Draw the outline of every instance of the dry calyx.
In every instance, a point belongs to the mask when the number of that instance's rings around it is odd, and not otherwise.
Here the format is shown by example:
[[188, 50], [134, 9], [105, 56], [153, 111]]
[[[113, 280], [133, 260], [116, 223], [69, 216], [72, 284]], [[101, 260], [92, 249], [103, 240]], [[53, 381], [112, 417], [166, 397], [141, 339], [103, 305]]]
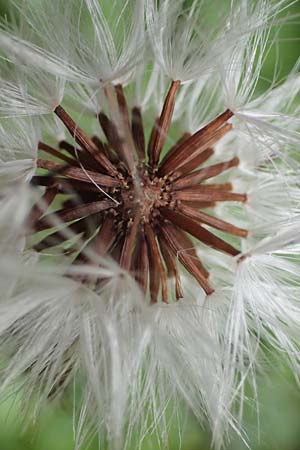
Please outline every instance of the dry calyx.
[[[176, 299], [183, 297], [178, 261], [193, 276], [208, 295], [214, 291], [208, 279], [209, 274], [197, 255], [191, 236], [204, 244], [233, 256], [239, 255], [239, 251], [207, 229], [202, 224], [236, 236], [247, 237], [247, 231], [215, 217], [205, 211], [219, 202], [233, 201], [244, 202], [248, 199], [245, 194], [233, 193], [231, 183], [208, 183], [210, 179], [239, 164], [239, 159], [235, 157], [229, 161], [201, 167], [213, 155], [213, 147], [233, 126], [228, 122], [233, 114], [227, 110], [193, 135], [185, 133], [163, 158], [161, 154], [171, 125], [177, 92], [181, 83], [173, 80], [167, 94], [160, 117], [155, 121], [148, 144], [146, 146], [142, 112], [136, 107], [129, 111], [122, 86], [109, 86], [104, 90], [112, 112], [109, 118], [103, 111], [99, 115], [99, 122], [106, 138], [105, 142], [96, 137], [90, 138], [73, 120], [60, 105], [54, 110], [76, 142], [75, 146], [64, 141], [60, 142], [58, 150], [40, 141], [39, 148], [44, 156], [37, 160], [37, 169], [45, 169], [33, 177], [32, 183], [37, 186], [44, 186], [43, 204], [50, 206], [58, 194], [63, 194], [64, 201], [54, 215], [61, 221], [67, 224], [73, 232], [82, 236], [88, 241], [87, 245], [100, 256], [111, 256], [126, 270], [130, 271], [145, 292], [150, 291], [151, 302], [156, 303], [161, 297], [164, 302], [168, 302], [167, 276], [174, 278]], [[37, 204], [32, 209], [29, 219], [30, 232], [49, 231], [34, 248], [41, 251], [64, 243], [66, 238], [60, 229], [55, 229], [50, 219], [53, 213], [46, 211]], [[73, 258], [72, 264], [90, 262], [83, 250]], [[61, 162], [53, 162], [53, 156]]]

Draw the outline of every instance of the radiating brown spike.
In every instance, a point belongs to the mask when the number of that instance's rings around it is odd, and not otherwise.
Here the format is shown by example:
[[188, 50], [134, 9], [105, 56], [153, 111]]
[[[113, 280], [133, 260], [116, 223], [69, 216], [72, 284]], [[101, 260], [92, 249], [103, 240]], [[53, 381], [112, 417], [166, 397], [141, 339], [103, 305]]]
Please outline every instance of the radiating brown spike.
[[119, 151], [122, 155], [122, 159], [127, 168], [128, 174], [134, 177], [136, 173], [136, 165], [137, 161], [135, 152], [133, 151], [134, 147], [134, 143], [131, 131], [129, 112], [126, 99], [124, 94], [122, 85], [118, 85], [114, 88], [108, 83], [104, 88], [104, 92], [106, 96], [107, 102], [110, 108], [112, 121], [114, 122], [118, 129], [118, 133], [121, 139], [121, 145]]
[[216, 204], [215, 202], [210, 202], [192, 201], [187, 201], [183, 202], [179, 202], [195, 209], [202, 209], [213, 208], [217, 205]]
[[[115, 203], [108, 199], [103, 200], [90, 203], [84, 204], [79, 205], [72, 208], [61, 209], [55, 212], [55, 217], [63, 222], [68, 222], [95, 214], [99, 213], [105, 210], [115, 207]], [[43, 217], [43, 219], [39, 221], [35, 227], [36, 231], [40, 231], [47, 228], [55, 226], [55, 225], [51, 220], [52, 214], [50, 213]]]
[[121, 252], [124, 244], [124, 236], [122, 235], [123, 236], [118, 236], [110, 253], [111, 257], [117, 262], [119, 263], [120, 261]]
[[93, 157], [87, 152], [83, 149], [78, 147], [78, 148], [75, 147], [66, 141], [60, 141], [58, 145], [60, 149], [67, 151], [77, 162], [83, 165], [85, 169], [90, 169], [94, 170], [95, 168], [95, 161]]
[[178, 140], [168, 151], [164, 158], [162, 159], [161, 164], [162, 165], [166, 159], [171, 157], [171, 155], [177, 151], [177, 150], [182, 144], [184, 142], [191, 136], [191, 133], [187, 132], [183, 134]]
[[[47, 186], [51, 186], [55, 184], [57, 179], [52, 176], [48, 175], [40, 175], [38, 176], [36, 175], [31, 178], [30, 182], [32, 186], [42, 186], [46, 187]], [[60, 179], [64, 180], [63, 178]]]
[[115, 125], [103, 111], [98, 114], [98, 118], [102, 129], [108, 142], [111, 146], [116, 152], [120, 153], [122, 144], [121, 141], [118, 131]]
[[[198, 157], [192, 160], [188, 163], [183, 165], [174, 172], [172, 174], [170, 178], [173, 180], [175, 180], [180, 177], [185, 175], [196, 169], [209, 159], [214, 154], [214, 150], [212, 148], [208, 148], [198, 155]], [[159, 170], [159, 175], [161, 174]]]
[[216, 176], [231, 168], [239, 165], [239, 159], [235, 157], [229, 161], [223, 163], [219, 163], [214, 165], [203, 168], [197, 171], [179, 178], [172, 185], [173, 190], [179, 190], [199, 184], [206, 180]]
[[[75, 147], [71, 144], [64, 140], [61, 140], [58, 145], [60, 149], [66, 150], [69, 154], [75, 158], [76, 158], [76, 152]], [[81, 152], [83, 151], [81, 150], [80, 150]]]
[[45, 175], [43, 176], [34, 176], [30, 181], [32, 185], [37, 186], [49, 186], [53, 184], [54, 180], [57, 184], [59, 193], [76, 194], [85, 192], [89, 192], [94, 195], [95, 193], [100, 194], [99, 189], [96, 185], [84, 182], [57, 176], [49, 175]]
[[186, 149], [175, 157], [171, 158], [165, 165], [161, 167], [160, 171], [163, 175], [170, 174], [176, 171], [180, 171], [182, 166], [184, 167], [185, 165], [190, 163], [206, 150], [211, 147], [212, 147], [224, 136], [232, 129], [232, 124], [226, 124], [214, 132], [213, 132], [204, 139], [199, 142], [195, 144], [191, 143], [190, 147], [186, 145], [186, 142], [182, 144], [181, 148], [182, 147], [186, 146]]
[[[130, 129], [127, 130], [127, 118], [124, 125], [122, 129], [118, 129], [112, 120], [107, 117], [102, 111], [98, 116], [99, 117], [99, 121], [108, 141], [111, 146], [116, 152], [119, 159], [123, 162], [127, 169], [128, 173], [132, 175], [135, 171], [136, 166], [135, 155], [132, 148], [134, 145]], [[121, 116], [121, 118], [124, 122], [124, 117]], [[128, 145], [132, 143], [132, 145]]]
[[98, 136], [94, 135], [92, 138], [93, 143], [95, 144], [100, 152], [104, 153], [107, 158], [109, 159], [109, 155], [106, 150], [106, 146], [105, 148], [104, 144]]
[[46, 153], [50, 154], [55, 157], [67, 163], [72, 166], [73, 165], [77, 166], [78, 164], [78, 162], [73, 158], [71, 158], [65, 155], [60, 151], [59, 151], [48, 145], [42, 142], [39, 142], [38, 147], [38, 149], [43, 151]]
[[114, 164], [118, 165], [118, 164], [120, 161], [113, 149], [109, 145], [109, 144], [102, 142], [100, 138], [97, 136], [93, 136], [92, 139], [95, 144], [98, 147], [99, 151], [103, 152], [110, 161]]
[[39, 159], [37, 161], [37, 167], [48, 170], [54, 173], [64, 175], [64, 176], [75, 180], [82, 181], [90, 183], [94, 183], [104, 187], [115, 187], [119, 185], [118, 179], [100, 173], [87, 170], [83, 170], [80, 168], [71, 166], [64, 164], [59, 164], [52, 161], [46, 161]]
[[180, 212], [198, 223], [203, 223], [222, 231], [237, 236], [245, 238], [248, 234], [247, 230], [237, 227], [227, 222], [205, 213], [204, 212], [195, 210], [195, 209], [183, 204], [177, 207]]
[[113, 245], [116, 240], [117, 236], [116, 235], [116, 231], [114, 225], [114, 215], [108, 215], [104, 220], [102, 225], [92, 245], [92, 249], [97, 255], [102, 256], [106, 255]]
[[160, 281], [162, 284], [162, 298], [164, 302], [168, 303], [167, 285], [166, 274], [159, 250], [152, 227], [148, 224], [145, 224], [145, 236], [147, 241], [150, 261], [150, 288], [151, 298], [152, 302], [157, 302], [158, 293], [159, 289]]
[[176, 298], [177, 300], [181, 298], [183, 298], [183, 294], [182, 290], [179, 270], [178, 270], [175, 256], [164, 237], [160, 234], [158, 236], [159, 241], [160, 249], [168, 271], [168, 276], [174, 278], [175, 280], [175, 290]]
[[149, 272], [149, 260], [148, 255], [147, 244], [144, 235], [142, 235], [139, 241], [136, 256], [135, 274], [135, 278], [141, 287], [145, 294], [147, 291]]
[[211, 287], [207, 279], [199, 270], [193, 260], [188, 254], [184, 252], [180, 243], [177, 238], [177, 231], [175, 227], [169, 222], [165, 222], [163, 226], [160, 229], [161, 232], [168, 244], [174, 254], [190, 274], [195, 278], [206, 293], [208, 295], [212, 294], [214, 291]]
[[[88, 247], [91, 251], [91, 253], [84, 251], [81, 252], [76, 259], [76, 262], [83, 264], [88, 264], [96, 267], [101, 264], [101, 259], [97, 259], [97, 257], [105, 257], [113, 246], [117, 238], [116, 231], [114, 227], [114, 220], [113, 215], [108, 214], [103, 220], [100, 230], [95, 238], [89, 243]], [[92, 275], [80, 277], [82, 282], [89, 280], [97, 283], [98, 288], [100, 287], [104, 280], [95, 275], [91, 276]], [[83, 220], [78, 222], [85, 222]]]
[[149, 162], [150, 166], [154, 167], [158, 164], [161, 152], [168, 134], [171, 123], [175, 105], [176, 94], [180, 86], [180, 81], [172, 81], [172, 82], [165, 100], [161, 114], [152, 131], [152, 136], [149, 142], [148, 150]]
[[229, 254], [233, 256], [236, 256], [241, 252], [233, 247], [233, 246], [219, 238], [201, 226], [195, 221], [180, 213], [165, 208], [162, 209], [162, 213], [166, 219], [170, 220], [171, 222], [190, 234], [192, 235], [204, 244], [222, 252]]
[[216, 183], [202, 184], [188, 188], [182, 190], [185, 191], [190, 189], [194, 189], [196, 193], [197, 192], [202, 193], [208, 192], [209, 193], [212, 191], [227, 192], [231, 192], [233, 188], [232, 183], [228, 182], [226, 183]]
[[138, 233], [138, 227], [140, 220], [139, 214], [136, 214], [132, 222], [127, 225], [127, 231], [125, 237], [123, 246], [120, 258], [120, 266], [126, 270], [130, 270], [132, 266], [132, 262]]
[[152, 165], [151, 160], [152, 162], [153, 158], [152, 152], [155, 145], [156, 133], [157, 128], [158, 130], [159, 122], [159, 117], [155, 119], [153, 127], [151, 131], [150, 137], [149, 139], [147, 151], [148, 157], [148, 163], [150, 166]]
[[56, 107], [54, 112], [61, 120], [77, 143], [89, 153], [94, 159], [97, 162], [112, 176], [116, 176], [118, 174], [116, 169], [112, 163], [108, 159], [105, 155], [99, 152], [97, 148], [93, 142], [85, 132], [78, 126], [64, 109], [60, 105]]
[[166, 160], [160, 165], [159, 172], [161, 175], [165, 175], [174, 171], [182, 165], [187, 163], [198, 156], [201, 153], [216, 142], [232, 128], [229, 124], [223, 125], [231, 118], [233, 114], [231, 111], [227, 110], [218, 117], [182, 143], [173, 154], [166, 158]]
[[118, 104], [122, 118], [123, 118], [125, 126], [129, 129], [130, 129], [130, 118], [129, 111], [126, 98], [124, 94], [123, 85], [119, 84], [115, 86], [115, 90], [116, 90]]
[[145, 161], [145, 141], [144, 128], [142, 114], [140, 108], [136, 107], [135, 106], [132, 110], [132, 134], [135, 145], [136, 150], [139, 157], [141, 161]]
[[181, 248], [180, 253], [181, 255], [185, 254], [184, 255], [190, 258], [197, 269], [205, 278], [209, 278], [209, 273], [200, 260], [197, 254], [194, 242], [189, 237], [186, 232], [185, 232], [179, 228], [174, 228], [173, 233], [175, 236], [176, 234], [176, 240], [180, 247]]
[[176, 191], [172, 194], [172, 198], [175, 200], [185, 201], [189, 202], [196, 201], [212, 202], [225, 201], [243, 202], [243, 203], [247, 201], [247, 195], [243, 194], [233, 193], [227, 190], [210, 188], [210, 185], [205, 186], [203, 185], [201, 186], [197, 186], [193, 188], [185, 189], [181, 191]]

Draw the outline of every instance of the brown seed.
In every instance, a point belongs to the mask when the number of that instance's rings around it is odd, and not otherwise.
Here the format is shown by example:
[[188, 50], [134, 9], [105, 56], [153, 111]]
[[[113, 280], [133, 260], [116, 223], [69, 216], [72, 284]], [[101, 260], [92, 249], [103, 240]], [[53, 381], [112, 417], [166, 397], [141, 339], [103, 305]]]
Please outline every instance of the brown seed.
[[211, 148], [207, 148], [195, 158], [189, 162], [185, 164], [185, 163], [179, 168], [174, 172], [173, 172], [171, 176], [174, 180], [191, 172], [196, 169], [209, 159], [214, 153], [214, 150]]
[[118, 174], [117, 170], [105, 155], [101, 154], [98, 150], [96, 146], [86, 133], [78, 126], [64, 109], [60, 105], [56, 107], [54, 112], [61, 120], [77, 143], [91, 155], [94, 159], [97, 162], [112, 176], [117, 176]]
[[191, 133], [187, 132], [185, 132], [178, 140], [168, 151], [166, 155], [161, 162], [161, 166], [163, 164], [166, 159], [171, 157], [173, 153], [175, 153], [177, 150], [181, 145], [184, 142], [191, 136]]
[[214, 208], [216, 204], [215, 202], [210, 202], [192, 201], [187, 201], [183, 202], [178, 202], [181, 203], [182, 203], [190, 207], [197, 209], [201, 209]]
[[245, 238], [248, 234], [247, 230], [237, 227], [229, 223], [200, 211], [198, 211], [186, 205], [182, 204], [178, 208], [179, 212], [185, 215], [191, 219], [196, 221], [198, 223], [203, 223], [213, 227], [217, 229], [231, 234], [237, 236]]
[[42, 142], [39, 142], [38, 147], [38, 149], [43, 151], [54, 156], [59, 159], [66, 162], [67, 163], [72, 166], [73, 165], [77, 166], [78, 164], [78, 162], [76, 160], [65, 155], [60, 151], [59, 151], [48, 145]]
[[[145, 226], [145, 235], [147, 242], [148, 246], [148, 250], [151, 264], [150, 267], [150, 281], [151, 298], [152, 302], [157, 302], [157, 299], [160, 282], [162, 283], [162, 297], [163, 301], [167, 303], [168, 301], [167, 287], [166, 274], [161, 257], [156, 239], [153, 231], [151, 226], [146, 223]], [[152, 284], [152, 290], [151, 288]]]
[[176, 298], [177, 300], [181, 298], [183, 298], [183, 294], [181, 284], [180, 275], [179, 271], [177, 267], [176, 260], [174, 253], [173, 253], [164, 237], [160, 234], [159, 233], [158, 238], [161, 252], [167, 268], [169, 277], [175, 278], [175, 292]]
[[75, 180], [82, 181], [93, 184], [93, 182], [99, 185], [106, 187], [115, 187], [119, 185], [119, 180], [111, 177], [107, 175], [101, 174], [98, 172], [93, 172], [89, 170], [83, 170], [83, 169], [67, 165], [63, 165], [50, 161], [46, 161], [39, 159], [37, 161], [37, 167], [41, 168], [46, 169], [54, 173], [58, 173]]
[[83, 149], [78, 147], [79, 148], [77, 148], [66, 141], [60, 141], [58, 145], [59, 145], [59, 148], [64, 150], [68, 152], [77, 162], [82, 164], [86, 169], [92, 169], [92, 171], [95, 167], [95, 162], [94, 158], [90, 156], [90, 154]]
[[239, 159], [235, 157], [229, 161], [223, 163], [219, 163], [211, 166], [206, 167], [190, 174], [179, 178], [172, 185], [173, 190], [180, 190], [192, 186], [199, 184], [206, 180], [216, 176], [233, 167], [237, 167], [239, 163]]
[[136, 150], [139, 157], [141, 161], [145, 161], [145, 139], [143, 121], [141, 110], [137, 107], [132, 108], [132, 134], [135, 145]]
[[114, 227], [114, 220], [115, 220], [113, 216], [110, 215], [105, 218], [101, 227], [92, 245], [92, 249], [97, 255], [102, 256], [106, 255], [113, 245], [116, 240], [117, 236], [116, 235], [116, 231]]
[[136, 255], [135, 274], [135, 278], [141, 287], [145, 294], [148, 286], [149, 270], [149, 260], [148, 256], [147, 243], [143, 234], [140, 238], [138, 246]]
[[189, 258], [197, 269], [205, 278], [209, 278], [209, 273], [200, 260], [198, 256], [196, 251], [195, 244], [189, 236], [182, 229], [173, 227], [173, 234], [176, 235], [176, 240], [181, 250], [179, 251], [181, 255]]
[[134, 218], [133, 223], [128, 226], [124, 241], [124, 242], [120, 258], [120, 266], [126, 270], [130, 271], [132, 264], [137, 237], [138, 231], [138, 226], [141, 218], [138, 213]]
[[211, 185], [204, 186], [198, 186], [193, 188], [185, 189], [181, 191], [177, 191], [172, 194], [172, 198], [175, 200], [188, 201], [186, 202], [200, 201], [209, 202], [226, 201], [243, 202], [243, 203], [247, 201], [247, 196], [244, 194], [240, 194], [229, 192], [227, 190], [223, 190], [211, 188]]
[[152, 136], [149, 143], [148, 149], [148, 153], [150, 166], [154, 167], [158, 164], [160, 156], [161, 151], [163, 147], [170, 128], [172, 118], [174, 110], [175, 104], [176, 95], [179, 89], [181, 82], [177, 80], [172, 82], [165, 100], [162, 111], [160, 116], [156, 122], [152, 131]]
[[240, 252], [231, 245], [207, 230], [201, 226], [195, 221], [180, 213], [169, 210], [166, 208], [162, 209], [162, 213], [164, 217], [176, 225], [196, 238], [201, 242], [206, 245], [222, 252], [229, 254], [233, 256], [237, 256]]
[[128, 128], [128, 131], [130, 128], [130, 120], [129, 111], [126, 98], [124, 94], [124, 90], [122, 85], [120, 84], [119, 84], [115, 86], [119, 108], [121, 115], [124, 121], [124, 125]]
[[176, 170], [181, 166], [188, 163], [197, 157], [201, 153], [213, 145], [232, 128], [230, 124], [225, 123], [231, 118], [233, 114], [231, 111], [227, 110], [218, 117], [182, 143], [172, 155], [164, 161], [159, 168], [160, 174], [164, 175], [172, 172]]
[[[110, 208], [115, 207], [115, 203], [108, 199], [106, 200], [98, 201], [90, 203], [79, 205], [71, 208], [61, 209], [55, 212], [55, 217], [59, 219], [63, 222], [68, 222], [85, 217], [95, 214], [99, 213]], [[38, 223], [36, 228], [40, 231], [43, 229], [55, 226], [51, 220], [52, 215], [51, 213], [46, 216]]]
[[118, 152], [122, 155], [122, 159], [130, 175], [134, 176], [136, 172], [136, 157], [135, 152], [132, 151], [134, 147], [134, 143], [131, 132], [128, 108], [122, 85], [114, 87], [110, 84], [108, 84], [104, 87], [104, 91], [111, 113], [111, 120], [117, 128], [117, 132], [120, 139], [120, 144]]
[[173, 253], [178, 258], [181, 263], [191, 275], [195, 278], [206, 293], [208, 295], [212, 294], [214, 291], [211, 287], [206, 278], [199, 270], [190, 256], [182, 251], [182, 248], [180, 244], [177, 239], [176, 232], [176, 228], [170, 223], [166, 223], [161, 227], [161, 231]]

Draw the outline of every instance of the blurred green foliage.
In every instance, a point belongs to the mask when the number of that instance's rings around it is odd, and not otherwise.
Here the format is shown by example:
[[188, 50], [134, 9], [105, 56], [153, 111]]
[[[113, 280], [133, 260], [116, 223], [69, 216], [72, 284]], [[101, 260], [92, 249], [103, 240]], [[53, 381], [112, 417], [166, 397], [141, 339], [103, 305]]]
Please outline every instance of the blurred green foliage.
[[[273, 368], [269, 367], [267, 378], [262, 385], [258, 387], [259, 393], [259, 421], [255, 410], [250, 405], [246, 408], [245, 415], [246, 432], [251, 450], [300, 450], [300, 392], [291, 376], [288, 370], [283, 371], [274, 366]], [[49, 405], [38, 420], [38, 424], [33, 424], [24, 429], [20, 420], [21, 403], [12, 398], [0, 405], [0, 450], [74, 450], [73, 443], [71, 406], [66, 401], [61, 405]], [[192, 416], [188, 416], [182, 437], [182, 450], [210, 450], [210, 438], [209, 433], [201, 429]], [[175, 424], [170, 440], [169, 450], [177, 450], [179, 446], [179, 439]], [[229, 450], [245, 450], [249, 448], [238, 437], [231, 441]], [[147, 441], [141, 450], [156, 450], [156, 446], [152, 447]], [[90, 449], [94, 450], [98, 448], [96, 443]]]
[[[300, 450], [300, 391], [289, 370], [279, 370], [278, 363], [274, 364], [266, 369], [267, 376], [258, 386], [259, 410], [259, 419], [256, 413], [256, 409], [249, 404], [245, 410], [246, 437], [252, 450]], [[70, 402], [66, 401], [59, 405], [55, 404], [49, 405], [43, 413], [36, 424], [24, 427], [20, 419], [22, 404], [15, 396], [0, 404], [0, 450], [74, 450], [73, 439], [72, 408]], [[267, 56], [263, 72], [263, 79], [260, 89], [267, 87], [273, 80], [275, 61], [278, 61], [277, 72], [280, 77], [284, 77], [291, 69], [300, 56], [300, 21], [296, 16], [294, 23], [279, 31], [272, 49]], [[208, 431], [202, 430], [193, 417], [188, 416], [182, 437], [182, 450], [208, 450], [210, 446], [210, 436]], [[171, 434], [169, 450], [176, 450], [181, 445], [175, 423], [174, 430]], [[229, 450], [247, 450], [247, 446], [240, 438], [234, 438], [229, 446]], [[8, 11], [8, 0], [0, 0], [0, 13], [3, 17]], [[292, 9], [295, 15], [300, 14], [300, 1], [296, 1]], [[150, 444], [145, 443], [142, 450], [150, 450]], [[90, 450], [98, 448], [96, 442]], [[16, 0], [16, 4], [21, 4], [23, 0]], [[219, 0], [222, 4], [228, 0]]]

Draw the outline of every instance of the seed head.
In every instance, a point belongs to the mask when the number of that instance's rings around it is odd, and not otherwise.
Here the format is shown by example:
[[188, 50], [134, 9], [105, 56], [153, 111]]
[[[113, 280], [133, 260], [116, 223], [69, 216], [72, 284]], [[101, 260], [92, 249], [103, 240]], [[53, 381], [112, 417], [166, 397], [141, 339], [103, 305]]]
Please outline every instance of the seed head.
[[299, 302], [299, 164], [297, 155], [300, 141], [299, 63], [283, 82], [258, 95], [257, 90], [271, 29], [289, 20], [281, 15], [294, 2], [287, 0], [231, 0], [229, 10], [221, 10], [220, 1], [193, 0], [188, 8], [184, 0], [84, 0], [80, 2], [29, 0], [22, 4], [20, 21], [4, 22], [0, 33], [1, 61], [0, 94], [0, 280], [3, 299], [0, 305], [0, 349], [9, 359], [1, 374], [0, 394], [22, 379], [25, 399], [36, 398], [36, 415], [44, 402], [59, 396], [76, 379], [82, 388], [74, 446], [78, 450], [96, 431], [110, 450], [128, 449], [138, 434], [139, 445], [154, 429], [160, 445], [167, 447], [168, 405], [176, 406], [182, 398], [200, 422], [208, 419], [213, 433], [213, 443], [218, 450], [225, 444], [230, 427], [243, 436], [241, 423], [246, 379], [256, 391], [256, 376], [266, 347], [285, 353], [297, 377], [299, 370], [300, 315]]
[[[198, 282], [207, 294], [211, 294], [213, 289], [208, 280], [209, 274], [193, 249], [194, 245], [187, 233], [193, 236], [204, 244], [233, 256], [239, 253], [235, 248], [203, 227], [204, 224], [236, 236], [247, 237], [247, 231], [215, 217], [204, 211], [220, 201], [246, 202], [247, 195], [234, 193], [230, 183], [209, 183], [210, 179], [238, 165], [240, 160], [236, 157], [223, 163], [208, 165], [199, 169], [213, 155], [212, 146], [233, 128], [227, 121], [232, 117], [231, 111], [226, 111], [192, 136], [183, 135], [173, 147], [161, 158], [163, 147], [171, 124], [176, 95], [181, 83], [173, 81], [166, 97], [161, 114], [154, 124], [149, 141], [146, 147], [142, 112], [136, 108], [129, 112], [122, 85], [111, 88], [111, 96], [115, 95], [118, 107], [118, 120], [117, 124], [103, 113], [99, 113], [99, 121], [106, 139], [102, 141], [97, 135], [90, 139], [60, 105], [55, 111], [80, 148], [66, 146], [64, 142], [60, 143], [60, 149], [55, 149], [42, 142], [38, 144], [45, 157], [38, 159], [37, 167], [47, 170], [46, 174], [33, 177], [32, 181], [35, 185], [46, 186], [43, 200], [49, 207], [58, 195], [66, 194], [63, 207], [54, 213], [64, 222], [76, 224], [80, 233], [95, 235], [88, 245], [102, 256], [111, 256], [135, 277], [146, 294], [149, 286], [152, 304], [158, 301], [160, 287], [163, 301], [168, 303], [167, 276], [175, 277], [176, 299], [182, 298], [180, 272], [177, 267], [177, 259]], [[34, 207], [29, 220], [32, 231], [42, 231], [52, 227], [51, 214], [40, 212], [38, 207]], [[37, 250], [45, 249], [57, 242], [47, 235], [37, 246]], [[72, 263], [84, 260], [89, 264], [83, 249]], [[69, 186], [75, 191], [76, 196], [67, 192]], [[52, 155], [62, 163], [51, 162]], [[192, 250], [184, 255], [186, 246]], [[63, 246], [64, 236], [58, 242]]]

